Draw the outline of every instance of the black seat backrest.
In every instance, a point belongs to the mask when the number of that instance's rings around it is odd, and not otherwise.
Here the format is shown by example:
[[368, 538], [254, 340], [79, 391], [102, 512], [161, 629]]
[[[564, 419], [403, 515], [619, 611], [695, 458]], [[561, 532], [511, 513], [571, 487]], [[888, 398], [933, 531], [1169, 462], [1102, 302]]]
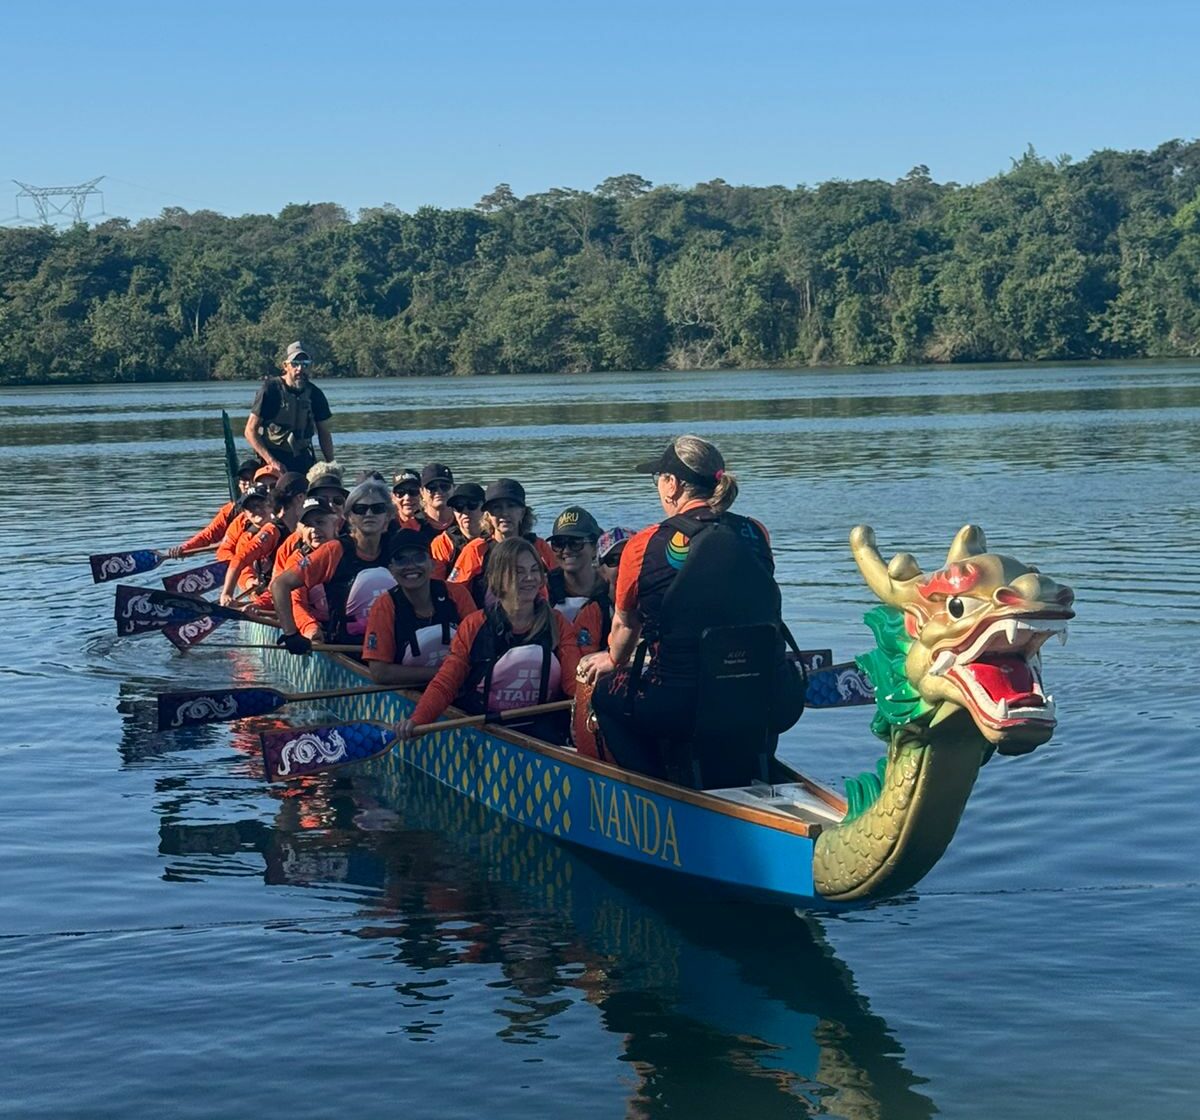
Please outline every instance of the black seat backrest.
[[691, 742], [684, 747], [679, 762], [683, 777], [697, 788], [722, 788], [748, 785], [755, 780], [766, 780], [776, 740], [771, 728], [772, 701], [777, 672], [783, 653], [778, 627], [768, 624], [710, 627], [702, 632], [698, 649], [699, 675], [696, 720]]

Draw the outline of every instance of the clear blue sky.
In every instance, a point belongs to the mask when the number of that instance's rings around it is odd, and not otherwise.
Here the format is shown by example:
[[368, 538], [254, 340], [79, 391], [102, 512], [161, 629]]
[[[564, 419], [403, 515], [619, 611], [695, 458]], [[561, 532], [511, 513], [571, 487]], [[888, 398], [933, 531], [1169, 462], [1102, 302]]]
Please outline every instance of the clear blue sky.
[[172, 205], [231, 213], [276, 212], [289, 201], [334, 201], [353, 209], [390, 202], [410, 211], [420, 205], [468, 206], [502, 180], [522, 195], [560, 186], [590, 188], [609, 175], [633, 170], [656, 183], [814, 184], [830, 178], [896, 178], [923, 162], [937, 180], [978, 181], [1004, 169], [1031, 142], [1042, 155], [1083, 157], [1096, 148], [1150, 148], [1167, 139], [1200, 135], [1195, 46], [1200, 39], [1200, 4], [1177, 2], [861, 2], [608, 2], [384, 3], [369, 0], [204, 2], [98, 0], [88, 3], [12, 0], [0, 26], [0, 221], [14, 213], [12, 178], [39, 185], [73, 184], [104, 173], [105, 212], [138, 219]]

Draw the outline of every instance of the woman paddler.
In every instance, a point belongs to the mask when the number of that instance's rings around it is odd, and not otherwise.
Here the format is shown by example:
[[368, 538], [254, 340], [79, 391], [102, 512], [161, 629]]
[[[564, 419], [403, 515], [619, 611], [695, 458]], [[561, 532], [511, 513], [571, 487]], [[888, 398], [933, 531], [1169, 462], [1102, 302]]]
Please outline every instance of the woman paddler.
[[465, 546], [472, 540], [483, 535], [483, 505], [485, 494], [482, 487], [474, 483], [463, 483], [455, 487], [447, 501], [447, 506], [453, 517], [453, 523], [431, 542], [430, 549], [434, 564], [434, 577], [445, 580]]
[[270, 590], [283, 631], [279, 643], [295, 654], [310, 652], [311, 642], [299, 634], [292, 609], [291, 592], [301, 587], [312, 590], [322, 586], [329, 611], [328, 635], [332, 642], [343, 643], [350, 638], [348, 627], [354, 620], [348, 616], [347, 602], [356, 578], [371, 569], [386, 569], [387, 559], [383, 541], [392, 513], [391, 495], [386, 483], [370, 477], [354, 487], [347, 499], [347, 534], [324, 544], [282, 572], [272, 581]]
[[[325, 542], [336, 539], [342, 521], [340, 501], [336, 510], [325, 498], [308, 496], [303, 504], [296, 533], [284, 543], [276, 554], [272, 581], [285, 569], [295, 565], [302, 557], [310, 555]], [[299, 633], [312, 641], [324, 641], [324, 629], [330, 617], [323, 587], [307, 588], [302, 586], [291, 593], [293, 612]]]
[[437, 533], [444, 532], [454, 525], [453, 513], [447, 506], [448, 499], [454, 488], [453, 472], [444, 464], [433, 462], [425, 465], [420, 473], [421, 497], [421, 511], [424, 521]]
[[[779, 591], [774, 579], [774, 563], [766, 531], [759, 522], [728, 512], [738, 493], [737, 483], [714, 444], [687, 434], [674, 440], [660, 455], [637, 466], [636, 471], [653, 475], [666, 521], [635, 534], [626, 544], [619, 566], [613, 623], [607, 649], [580, 661], [579, 681], [593, 689], [592, 702], [606, 748], [621, 766], [657, 777], [667, 777], [663, 745], [688, 742], [695, 726], [700, 669], [698, 650], [706, 628], [770, 624], [782, 630]], [[785, 672], [776, 690], [776, 732], [793, 723], [800, 713], [788, 714], [798, 698], [802, 710], [803, 682], [796, 672]], [[782, 637], [771, 661], [784, 669]]]
[[548, 574], [547, 584], [550, 603], [572, 622], [575, 628], [581, 656], [596, 652], [607, 644], [612, 618], [612, 602], [609, 583], [597, 567], [597, 543], [602, 531], [594, 518], [584, 507], [571, 506], [563, 510], [555, 521], [548, 543], [559, 562], [559, 567]]
[[547, 571], [558, 568], [557, 558], [547, 544], [531, 531], [537, 517], [527, 505], [525, 490], [517, 480], [501, 478], [489, 485], [484, 498], [483, 535], [465, 545], [447, 581], [466, 584], [479, 608], [485, 605], [488, 587], [487, 574], [491, 551], [500, 541], [522, 539], [530, 543]]
[[[177, 558], [190, 551], [203, 549], [220, 543], [231, 523], [240, 511], [237, 498], [222, 505], [208, 525], [179, 545], [165, 551], [170, 558]], [[239, 498], [251, 489], [254, 479], [254, 475], [261, 465], [258, 459], [246, 459], [239, 465], [236, 480]]]
[[276, 570], [276, 556], [287, 540], [296, 533], [303, 506], [307, 498], [307, 480], [304, 474], [289, 472], [280, 478], [271, 494], [273, 516], [255, 533], [242, 536], [228, 565], [219, 601], [223, 606], [232, 605], [237, 592], [252, 594], [249, 605], [257, 609], [269, 609], [272, 601], [267, 588]]
[[441, 531], [426, 521], [423, 512], [421, 474], [412, 468], [402, 468], [394, 474], [392, 494], [396, 523], [399, 529], [419, 532], [430, 541]]
[[477, 609], [464, 585], [447, 585], [444, 581], [431, 578], [433, 562], [425, 535], [407, 530], [400, 530], [389, 537], [389, 569], [396, 585], [377, 597], [371, 606], [365, 630], [362, 655], [376, 683], [410, 687], [429, 682], [449, 652], [451, 641], [461, 620]]
[[[231, 521], [217, 548], [215, 558], [227, 562], [232, 561], [241, 538], [248, 533], [252, 535], [260, 529], [270, 515], [271, 509], [270, 494], [280, 474], [272, 467], [264, 466], [256, 469], [250, 488], [239, 497], [238, 512]], [[261, 502], [249, 500], [266, 496], [265, 508]], [[251, 515], [247, 501], [255, 507], [255, 513]]]
[[[573, 626], [561, 613], [550, 607], [544, 596], [545, 574], [539, 553], [531, 543], [518, 537], [496, 543], [490, 558], [487, 577], [494, 604], [470, 614], [460, 623], [448, 653], [410, 717], [397, 725], [397, 736], [410, 738], [416, 725], [433, 721], [452, 704], [470, 713], [500, 712], [551, 702], [573, 693], [579, 653]], [[543, 716], [515, 726], [540, 737], [561, 740], [566, 721]]]

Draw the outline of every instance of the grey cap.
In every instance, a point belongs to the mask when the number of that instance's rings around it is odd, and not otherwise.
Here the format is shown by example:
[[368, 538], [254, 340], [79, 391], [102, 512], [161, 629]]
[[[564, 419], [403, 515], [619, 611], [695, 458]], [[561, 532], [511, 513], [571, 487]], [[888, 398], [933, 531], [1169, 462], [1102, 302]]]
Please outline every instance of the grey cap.
[[299, 357], [310, 358], [307, 348], [299, 341], [295, 341], [288, 345], [286, 352], [285, 360], [289, 362]]

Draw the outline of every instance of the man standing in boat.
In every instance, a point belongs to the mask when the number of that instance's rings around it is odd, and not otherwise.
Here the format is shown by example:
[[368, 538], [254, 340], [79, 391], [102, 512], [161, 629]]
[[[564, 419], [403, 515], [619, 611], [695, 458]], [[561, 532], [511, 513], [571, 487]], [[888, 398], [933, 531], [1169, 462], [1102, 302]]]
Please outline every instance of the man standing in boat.
[[281, 374], [265, 379], [255, 399], [244, 433], [247, 441], [268, 466], [273, 466], [280, 472], [305, 472], [317, 462], [311, 441], [317, 437], [325, 462], [334, 460], [334, 447], [329, 425], [331, 410], [323, 391], [308, 379], [312, 361], [303, 344], [297, 340], [288, 346]]

